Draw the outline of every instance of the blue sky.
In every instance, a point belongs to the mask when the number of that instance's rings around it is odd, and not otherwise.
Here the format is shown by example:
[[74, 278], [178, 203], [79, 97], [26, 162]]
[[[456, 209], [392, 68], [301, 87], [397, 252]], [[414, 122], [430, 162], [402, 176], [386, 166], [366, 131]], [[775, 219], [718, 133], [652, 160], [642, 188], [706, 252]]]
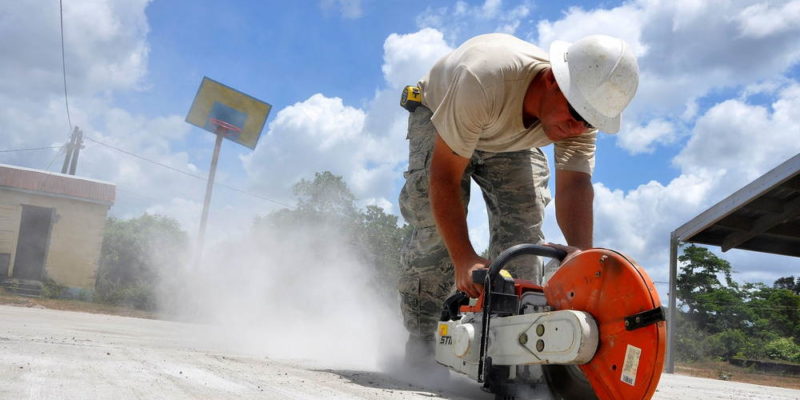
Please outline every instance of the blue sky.
[[[632, 253], [658, 280], [666, 280], [667, 238], [670, 231], [729, 194], [800, 151], [800, 41], [800, 1], [626, 1], [622, 2], [321, 0], [296, 2], [260, 1], [64, 1], [65, 49], [71, 120], [90, 137], [185, 171], [206, 175], [214, 137], [183, 122], [202, 77], [207, 76], [274, 105], [260, 143], [255, 152], [227, 141], [223, 147], [217, 180], [290, 205], [292, 183], [326, 169], [343, 176], [363, 204], [376, 204], [397, 215], [396, 201], [405, 167], [405, 112], [397, 106], [399, 88], [418, 79], [442, 55], [473, 35], [497, 31], [510, 33], [546, 48], [555, 39], [572, 41], [589, 34], [602, 33], [622, 37], [632, 45], [639, 58], [642, 73], [639, 92], [626, 115], [619, 135], [600, 135], [595, 179], [596, 244]], [[57, 1], [27, 0], [0, 4], [0, 106], [0, 149], [61, 145], [69, 134], [62, 83]], [[110, 214], [122, 217], [138, 216], [145, 211], [173, 216], [192, 234], [199, 220], [204, 183], [89, 142], [81, 155], [80, 174], [118, 184], [118, 200]], [[272, 211], [279, 205], [217, 186], [210, 219], [210, 239], [220, 241], [243, 233], [254, 216]], [[738, 279], [771, 281], [780, 276], [800, 273], [800, 264], [794, 259], [734, 251], [726, 255], [739, 271]], [[62, 153], [46, 151], [0, 153], [0, 163], [58, 170]], [[469, 223], [476, 247], [484, 247], [488, 237], [484, 211], [479, 201], [472, 201]], [[553, 241], [561, 240], [550, 208], [544, 231]]]

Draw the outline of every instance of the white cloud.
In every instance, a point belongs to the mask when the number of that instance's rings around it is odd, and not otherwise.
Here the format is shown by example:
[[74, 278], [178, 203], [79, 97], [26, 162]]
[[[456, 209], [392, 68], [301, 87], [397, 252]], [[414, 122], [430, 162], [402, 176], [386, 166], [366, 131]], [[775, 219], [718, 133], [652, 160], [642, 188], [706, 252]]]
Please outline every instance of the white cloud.
[[[555, 21], [541, 21], [538, 25], [538, 43], [546, 48], [552, 40], [558, 39], [572, 41], [589, 34], [601, 33], [621, 37], [631, 44], [638, 56], [641, 71], [639, 92], [626, 113], [626, 118], [635, 122], [627, 126], [634, 127], [646, 124], [649, 119], [691, 118], [696, 115], [696, 100], [718, 89], [740, 87], [749, 83], [774, 79], [800, 60], [800, 43], [796, 40], [800, 24], [796, 23], [797, 1], [768, 6], [752, 1], [724, 1], [718, 2], [637, 0], [609, 9], [584, 10], [580, 8], [571, 8], [562, 19]], [[628, 148], [635, 152], [639, 147]]]
[[344, 105], [340, 98], [328, 98], [320, 94], [315, 94], [305, 101], [287, 107], [277, 113], [260, 145], [252, 152], [242, 157], [244, 165], [255, 188], [268, 194], [285, 196], [291, 192], [291, 186], [302, 178], [308, 178], [318, 171], [329, 170], [335, 174], [346, 176], [359, 168], [357, 155], [361, 150], [362, 134], [365, 116], [364, 111]]
[[[0, 55], [0, 75], [6, 78], [0, 80], [0, 120], [4, 131], [0, 138], [3, 147], [15, 148], [23, 144], [28, 147], [45, 146], [64, 142], [70, 133], [65, 109], [59, 25], [58, 3], [48, 3], [46, 7], [38, 2], [5, 2], [0, 8], [3, 23], [0, 23]], [[145, 11], [148, 1], [109, 1], [64, 2], [64, 42], [72, 121], [74, 125], [86, 126], [96, 113], [98, 101], [101, 105], [106, 102], [101, 98], [116, 90], [136, 89], [145, 75], [149, 48], [146, 41], [148, 29]], [[33, 154], [13, 154], [3, 161], [38, 168], [45, 167]]]
[[323, 10], [336, 9], [341, 13], [342, 17], [349, 19], [356, 19], [363, 16], [362, 0], [321, 0], [320, 4]]
[[402, 173], [407, 161], [406, 124], [408, 113], [399, 106], [400, 87], [417, 82], [439, 57], [451, 49], [444, 42], [440, 32], [432, 29], [425, 29], [404, 35], [390, 34], [384, 44], [384, 63], [382, 67], [389, 88], [377, 91], [374, 97], [363, 109], [345, 105], [341, 99], [315, 94], [306, 100], [280, 110], [270, 125], [262, 144], [252, 153], [242, 157], [251, 185], [259, 191], [272, 196], [282, 196], [285, 202], [292, 184], [303, 178], [310, 178], [314, 172], [327, 170], [342, 176], [357, 197], [370, 200], [387, 210], [394, 209], [385, 205], [387, 201], [395, 202], [402, 179]]
[[670, 122], [659, 119], [655, 119], [650, 121], [644, 126], [629, 127], [621, 131], [618, 138], [618, 145], [623, 148], [628, 150], [631, 154], [648, 153], [653, 153], [655, 149], [654, 144], [666, 144], [673, 143], [677, 138], [675, 129]]
[[[92, 142], [89, 137], [176, 168], [204, 175], [192, 165], [186, 152], [176, 150], [184, 141], [189, 129], [182, 116], [169, 115], [153, 118], [147, 118], [113, 106], [112, 96], [117, 93], [141, 90], [147, 71], [149, 48], [146, 36], [149, 30], [145, 9], [150, 1], [144, 0], [125, 1], [101, 0], [90, 2], [63, 2], [64, 40], [70, 110], [73, 125], [80, 127], [87, 138], [79, 159], [77, 174], [113, 182], [118, 185], [117, 203], [111, 212], [117, 215], [132, 216], [147, 208], [171, 203], [172, 199], [193, 198], [202, 200], [203, 183]], [[0, 80], [0, 124], [4, 132], [0, 137], [0, 146], [4, 148], [36, 147], [64, 144], [70, 132], [65, 109], [62, 70], [58, 2], [43, 5], [38, 2], [4, 2], [0, 9], [3, 18], [0, 24], [0, 50], [5, 56], [0, 58], [0, 74], [8, 78]], [[64, 153], [4, 153], [0, 162], [59, 171]]]
[[410, 84], [414, 84], [425, 75], [434, 63], [441, 57], [452, 50], [446, 43], [441, 32], [431, 28], [424, 28], [417, 32], [405, 35], [393, 34], [389, 35], [384, 43], [384, 62], [382, 69], [385, 78], [392, 89], [398, 89]]
[[[80, 97], [117, 89], [128, 89], [136, 86], [145, 74], [149, 49], [145, 39], [148, 29], [145, 10], [149, 0], [119, 1], [106, 0], [90, 2], [65, 2], [63, 10], [65, 55], [69, 86], [72, 95]], [[0, 24], [0, 50], [5, 56], [0, 59], [0, 75], [14, 78], [0, 80], [0, 93], [11, 96], [22, 96], [28, 99], [54, 95], [63, 97], [63, 90], [58, 3], [48, 3], [46, 8], [40, 2], [7, 2], [1, 7], [6, 23]]]
[[754, 4], [741, 11], [734, 19], [739, 22], [742, 35], [760, 38], [786, 32], [796, 32], [800, 31], [800, 1], [795, 1], [784, 2], [784, 3], [776, 6], [775, 1], [771, 4], [763, 3]]
[[740, 186], [754, 179], [770, 168], [800, 152], [800, 143], [797, 139], [797, 133], [800, 129], [800, 110], [800, 84], [796, 83], [781, 90], [776, 101], [769, 106], [755, 105], [748, 104], [740, 100], [728, 100], [714, 106], [698, 119], [690, 140], [674, 161], [684, 172], [723, 170], [736, 176], [736, 181], [731, 183]]
[[[596, 245], [619, 249], [628, 252], [659, 277], [666, 278], [667, 248], [669, 233], [701, 212], [794, 155], [800, 153], [800, 143], [797, 139], [800, 123], [800, 84], [795, 83], [781, 90], [777, 99], [769, 106], [747, 104], [739, 100], [728, 100], [714, 106], [698, 118], [690, 140], [674, 160], [674, 164], [680, 168], [681, 175], [665, 185], [654, 181], [627, 191], [611, 189], [601, 183], [595, 185]], [[731, 261], [743, 273], [742, 278], [771, 281], [797, 267], [798, 260], [772, 256], [771, 260], [781, 259], [781, 263], [768, 271], [763, 269], [763, 259], [745, 252], [732, 252], [722, 256]]]

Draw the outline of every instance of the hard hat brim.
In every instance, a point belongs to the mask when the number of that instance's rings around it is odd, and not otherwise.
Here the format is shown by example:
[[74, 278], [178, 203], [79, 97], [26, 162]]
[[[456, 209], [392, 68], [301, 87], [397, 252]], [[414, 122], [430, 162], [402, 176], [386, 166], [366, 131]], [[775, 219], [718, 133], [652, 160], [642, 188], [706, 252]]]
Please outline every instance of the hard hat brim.
[[612, 134], [619, 132], [621, 116], [609, 117], [599, 112], [587, 102], [583, 94], [575, 87], [571, 85], [570, 70], [567, 58], [567, 53], [571, 43], [557, 40], [551, 44], [549, 52], [551, 67], [558, 85], [564, 95], [569, 103], [587, 122], [601, 131]]

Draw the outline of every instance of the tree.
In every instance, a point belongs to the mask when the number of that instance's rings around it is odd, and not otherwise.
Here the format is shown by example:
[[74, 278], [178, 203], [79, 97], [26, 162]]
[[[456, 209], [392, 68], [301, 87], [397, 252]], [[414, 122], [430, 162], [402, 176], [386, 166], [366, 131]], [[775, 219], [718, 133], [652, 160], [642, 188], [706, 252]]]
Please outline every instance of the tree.
[[324, 229], [336, 231], [337, 239], [349, 244], [353, 252], [362, 260], [373, 268], [375, 278], [383, 283], [382, 287], [395, 287], [400, 263], [400, 248], [410, 233], [410, 228], [406, 225], [398, 227], [398, 216], [385, 213], [383, 209], [373, 205], [367, 206], [362, 210], [357, 207], [355, 197], [341, 177], [328, 171], [316, 172], [313, 180], [302, 179], [294, 185], [293, 192], [297, 199], [297, 207], [293, 209], [281, 209], [262, 217], [257, 217], [254, 224], [254, 230], [291, 231], [304, 231], [319, 232]]
[[740, 285], [732, 279], [732, 266], [727, 262], [704, 248], [689, 245], [679, 259], [683, 264], [677, 280], [676, 292], [681, 302], [681, 308], [677, 317], [678, 341], [678, 355], [680, 359], [690, 361], [706, 358], [728, 358], [739, 355], [755, 359], [766, 358], [797, 362], [800, 347], [798, 341], [800, 337], [800, 296], [793, 289], [798, 285], [794, 277], [779, 278], [771, 288], [763, 283], [747, 283]]
[[[714, 333], [720, 332], [727, 329], [740, 327], [742, 322], [748, 317], [747, 310], [743, 305], [742, 296], [737, 283], [731, 277], [732, 269], [730, 264], [725, 260], [718, 257], [705, 248], [692, 245], [685, 249], [679, 259], [683, 264], [676, 283], [677, 294], [683, 306], [687, 308], [687, 317], [701, 329]], [[718, 279], [721, 274], [725, 280], [725, 286]]]
[[775, 281], [773, 287], [776, 289], [784, 289], [792, 291], [795, 294], [800, 295], [800, 278], [796, 279], [793, 275], [788, 277], [782, 277]]
[[411, 228], [408, 224], [398, 228], [398, 220], [397, 216], [385, 213], [383, 209], [370, 204], [361, 215], [361, 225], [359, 230], [360, 242], [365, 256], [370, 264], [374, 266], [378, 275], [376, 279], [387, 283], [394, 287], [398, 279], [401, 247], [411, 233]]
[[256, 227], [280, 227], [286, 229], [293, 229], [299, 226], [308, 226], [328, 225], [351, 229], [358, 223], [359, 214], [355, 203], [355, 197], [344, 182], [341, 176], [337, 176], [328, 171], [315, 173], [314, 179], [310, 181], [305, 179], [301, 180], [293, 186], [293, 192], [297, 200], [297, 207], [293, 209], [281, 209], [263, 217], [256, 218]]
[[140, 309], [153, 310], [156, 306], [156, 288], [162, 277], [162, 272], [180, 266], [184, 261], [187, 248], [187, 236], [176, 220], [162, 216], [145, 214], [140, 217], [127, 220], [122, 220], [111, 217], [107, 219], [97, 274], [95, 295], [100, 302], [132, 306]]

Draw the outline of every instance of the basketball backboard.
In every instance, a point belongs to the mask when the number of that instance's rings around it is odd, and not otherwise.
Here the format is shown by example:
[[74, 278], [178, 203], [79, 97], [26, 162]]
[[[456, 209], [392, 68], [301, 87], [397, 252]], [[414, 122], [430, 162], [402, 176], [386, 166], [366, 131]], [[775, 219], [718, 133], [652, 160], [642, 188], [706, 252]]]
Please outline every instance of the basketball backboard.
[[187, 122], [210, 132], [223, 134], [226, 138], [254, 150], [271, 109], [271, 105], [204, 76], [185, 122]]

